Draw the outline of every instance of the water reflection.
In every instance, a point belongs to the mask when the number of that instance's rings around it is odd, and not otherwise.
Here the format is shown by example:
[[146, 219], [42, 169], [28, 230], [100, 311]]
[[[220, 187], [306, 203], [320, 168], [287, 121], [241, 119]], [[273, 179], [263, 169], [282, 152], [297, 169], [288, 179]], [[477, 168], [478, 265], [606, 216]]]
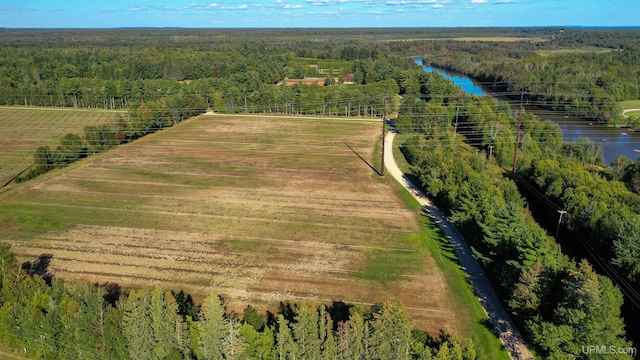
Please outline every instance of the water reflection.
[[[534, 114], [541, 119], [554, 121], [559, 125], [562, 131], [564, 140], [568, 142], [573, 142], [581, 138], [588, 138], [603, 144], [605, 164], [609, 164], [617, 155], [623, 155], [634, 160], [640, 157], [640, 133], [629, 130], [612, 128], [592, 123], [584, 119], [568, 116], [558, 112], [534, 106], [525, 106], [526, 110]], [[424, 65], [421, 58], [415, 58], [414, 61], [423, 67], [424, 71], [429, 72], [435, 71], [444, 77], [451, 80], [460, 87], [467, 93], [480, 96], [492, 95], [500, 99], [498, 95], [491, 93], [483, 88], [467, 76]], [[510, 100], [502, 98], [502, 100]]]

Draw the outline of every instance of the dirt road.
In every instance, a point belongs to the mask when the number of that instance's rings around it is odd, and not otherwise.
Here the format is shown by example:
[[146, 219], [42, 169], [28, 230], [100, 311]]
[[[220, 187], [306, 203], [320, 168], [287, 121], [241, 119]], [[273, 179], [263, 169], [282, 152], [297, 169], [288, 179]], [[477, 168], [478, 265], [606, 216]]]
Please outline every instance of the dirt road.
[[[458, 231], [439, 210], [429, 200], [402, 172], [398, 167], [393, 156], [393, 152], [389, 150], [384, 155], [386, 171], [390, 174], [407, 189], [432, 217], [450, 242], [455, 251], [466, 274], [489, 319], [505, 348], [514, 360], [524, 360], [533, 359], [532, 354], [527, 347], [521, 335], [499, 299], [482, 269], [473, 256], [469, 247]], [[390, 131], [386, 137], [386, 149], [392, 149], [395, 133]]]
[[633, 112], [640, 111], [640, 109], [625, 109], [624, 111], [623, 109], [622, 115], [625, 117], [628, 112]]

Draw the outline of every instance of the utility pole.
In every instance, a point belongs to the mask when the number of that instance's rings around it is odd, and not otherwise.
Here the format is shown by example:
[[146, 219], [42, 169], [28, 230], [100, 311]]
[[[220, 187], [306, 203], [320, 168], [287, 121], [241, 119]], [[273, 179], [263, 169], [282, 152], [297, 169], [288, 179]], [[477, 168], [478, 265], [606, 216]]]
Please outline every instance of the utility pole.
[[453, 140], [455, 146], [455, 140], [457, 132], [458, 120], [458, 118], [459, 106], [456, 106], [456, 111], [454, 127], [454, 133]]
[[514, 157], [512, 169], [512, 172], [515, 173], [516, 171], [517, 158], [518, 154], [519, 141], [521, 122], [522, 113], [523, 105], [523, 101], [524, 89], [522, 89], [521, 92], [520, 107], [520, 111], [518, 115], [518, 123], [516, 131], [516, 139], [514, 151]]
[[565, 213], [567, 213], [567, 211], [563, 210], [558, 210], [559, 215], [560, 214], [558, 223], [555, 235], [556, 240], [557, 239], [559, 231], [560, 223], [561, 225], [562, 218]]
[[385, 154], [385, 142], [386, 142], [385, 138], [386, 108], [386, 90], [383, 99], [383, 107], [382, 128], [382, 144], [381, 165], [381, 169], [380, 174], [383, 178], [385, 175], [385, 164], [384, 160]]

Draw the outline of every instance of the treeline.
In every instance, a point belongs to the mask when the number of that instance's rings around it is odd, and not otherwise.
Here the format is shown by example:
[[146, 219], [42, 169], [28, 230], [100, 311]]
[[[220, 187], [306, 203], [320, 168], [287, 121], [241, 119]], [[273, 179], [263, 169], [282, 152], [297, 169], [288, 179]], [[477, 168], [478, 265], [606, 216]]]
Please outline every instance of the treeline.
[[[577, 356], [581, 353], [580, 344], [605, 343], [620, 347], [628, 346], [620, 310], [623, 303], [622, 293], [609, 278], [597, 274], [586, 260], [575, 262], [562, 253], [545, 231], [533, 219], [514, 181], [505, 176], [503, 168], [512, 164], [517, 123], [508, 104], [498, 103], [495, 99], [467, 96], [445, 103], [441, 99], [417, 100], [415, 96], [404, 96], [397, 122], [398, 132], [420, 134], [407, 138], [401, 149], [412, 166], [412, 171], [429, 196], [450, 214], [450, 218], [467, 240], [525, 334], [545, 358], [560, 358]], [[561, 132], [551, 122], [539, 122], [531, 114], [522, 114], [518, 168], [523, 169], [543, 158], [582, 165], [580, 161], [568, 158], [563, 153], [574, 153], [562, 145]], [[615, 217], [619, 225], [636, 226], [638, 217], [630, 211]], [[614, 192], [626, 193], [627, 201], [637, 201], [637, 197], [620, 184]], [[556, 186], [551, 187], [571, 199], [578, 193]], [[593, 194], [611, 186], [588, 184]], [[587, 203], [601, 203], [597, 198], [578, 195]], [[610, 200], [617, 205], [620, 200]]]
[[335, 303], [330, 307], [305, 304], [295, 305], [281, 304], [280, 311], [263, 316], [249, 305], [242, 314], [227, 313], [219, 296], [212, 293], [205, 298], [201, 306], [196, 306], [191, 296], [182, 292], [166, 291], [157, 286], [152, 289], [145, 288], [122, 293], [117, 285], [98, 287], [83, 281], [64, 282], [47, 274], [46, 270], [50, 257], [42, 256], [34, 262], [18, 266], [9, 244], [0, 243], [0, 344], [23, 356], [39, 359], [294, 359], [446, 359], [464, 360], [477, 358], [476, 347], [472, 341], [442, 334], [435, 339], [409, 325], [407, 309], [401, 303], [384, 302], [368, 307]]
[[[0, 105], [50, 106], [119, 109], [127, 109], [131, 103], [159, 99], [179, 93], [194, 94], [204, 97], [208, 106], [217, 111], [243, 112], [280, 112], [284, 113], [364, 115], [381, 114], [383, 90], [374, 92], [375, 84], [397, 78], [400, 71], [412, 66], [411, 60], [383, 55], [377, 45], [361, 44], [341, 38], [319, 42], [297, 40], [277, 41], [262, 37], [256, 41], [249, 41], [240, 33], [236, 38], [227, 33], [221, 38], [214, 37], [210, 43], [203, 42], [208, 36], [190, 42], [188, 33], [177, 31], [177, 35], [159, 31], [140, 31], [140, 36], [152, 39], [150, 43], [138, 41], [127, 45], [105, 44], [97, 46], [80, 46], [72, 40], [61, 40], [56, 47], [40, 46], [36, 40], [24, 41], [9, 30], [7, 38], [0, 41], [0, 94]], [[355, 84], [349, 87], [337, 86], [321, 87], [299, 86], [293, 91], [279, 84], [286, 78], [297, 78], [307, 76], [326, 77], [329, 85], [335, 84], [335, 79], [344, 80], [345, 72], [353, 74]], [[41, 34], [45, 37], [67, 34], [71, 39], [93, 39], [100, 45], [100, 32], [80, 32], [74, 36], [63, 31]], [[335, 68], [300, 67], [314, 59], [340, 65]], [[106, 30], [102, 36], [109, 37], [113, 33]], [[309, 108], [303, 108], [302, 104], [314, 104]], [[175, 42], [186, 37], [185, 42]]]
[[34, 153], [34, 162], [30, 169], [22, 175], [15, 178], [16, 182], [22, 182], [38, 176], [56, 168], [64, 167], [89, 155], [99, 153], [119, 145], [171, 126], [188, 118], [206, 112], [206, 106], [205, 101], [201, 96], [192, 94], [171, 96], [155, 101], [149, 101], [138, 104], [131, 104], [126, 118], [117, 113], [113, 122], [92, 126], [86, 126], [81, 134], [68, 133], [60, 139], [59, 145], [54, 149], [44, 145], [38, 147]]
[[640, 75], [636, 70], [640, 63], [640, 32], [620, 32], [615, 34], [625, 34], [624, 43], [615, 42], [612, 33], [595, 33], [592, 40], [593, 46], [597, 43], [604, 48], [591, 48], [582, 39], [592, 33], [584, 32], [576, 33], [568, 30], [557, 34], [547, 42], [519, 42], [515, 43], [463, 42], [449, 43], [445, 46], [435, 43], [425, 46], [424, 63], [464, 73], [490, 85], [493, 90], [518, 100], [523, 96], [526, 102], [612, 125], [629, 125], [640, 130], [640, 124], [637, 120], [622, 117], [618, 101], [640, 99]]

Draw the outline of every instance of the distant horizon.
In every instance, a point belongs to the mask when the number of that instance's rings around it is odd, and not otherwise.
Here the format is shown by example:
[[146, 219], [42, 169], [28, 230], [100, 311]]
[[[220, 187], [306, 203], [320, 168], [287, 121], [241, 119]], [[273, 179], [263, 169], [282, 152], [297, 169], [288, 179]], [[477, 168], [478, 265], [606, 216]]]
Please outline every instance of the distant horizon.
[[117, 0], [88, 2], [81, 0], [4, 0], [0, 6], [0, 28], [13, 29], [108, 29], [141, 28], [229, 29], [346, 28], [485, 28], [576, 27], [615, 28], [631, 28], [640, 27], [637, 0], [394, 0], [227, 0], [198, 2], [191, 0]]
[[416, 26], [404, 27], [265, 27], [206, 27], [152, 26], [136, 27], [132, 26], [126, 27], [101, 27], [75, 28], [71, 27], [67, 28], [45, 27], [0, 27], [0, 30], [146, 30], [169, 30], [173, 29], [180, 30], [258, 30], [262, 29], [271, 30], [286, 30], [309, 29], [327, 30], [336, 29], [369, 29], [373, 30], [378, 29], [469, 29], [531, 29], [558, 28], [581, 29], [636, 29], [640, 30], [640, 26], [591, 26], [569, 25], [554, 25], [552, 26], [449, 26], [429, 27], [425, 26], [421, 27]]

